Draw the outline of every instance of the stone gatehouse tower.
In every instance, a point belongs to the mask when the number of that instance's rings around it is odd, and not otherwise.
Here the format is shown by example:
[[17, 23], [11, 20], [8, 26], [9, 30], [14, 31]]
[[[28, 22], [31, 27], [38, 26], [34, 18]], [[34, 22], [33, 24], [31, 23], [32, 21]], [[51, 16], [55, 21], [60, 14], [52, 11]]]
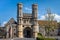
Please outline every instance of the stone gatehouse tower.
[[37, 37], [37, 33], [38, 29], [37, 31], [38, 25], [37, 19], [38, 9], [38, 5], [36, 4], [32, 4], [32, 13], [31, 14], [27, 13], [23, 13], [22, 8], [23, 10], [23, 5], [20, 3], [18, 3], [17, 8], [17, 24], [18, 36], [20, 38], [36, 38]]

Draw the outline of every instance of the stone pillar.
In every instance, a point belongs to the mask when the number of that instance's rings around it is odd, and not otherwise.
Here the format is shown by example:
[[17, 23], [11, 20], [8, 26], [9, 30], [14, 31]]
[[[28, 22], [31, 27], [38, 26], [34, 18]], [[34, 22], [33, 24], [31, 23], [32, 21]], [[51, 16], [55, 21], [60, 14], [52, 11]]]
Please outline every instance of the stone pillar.
[[10, 38], [13, 38], [13, 34], [12, 36], [13, 31], [12, 24], [10, 24]]
[[9, 38], [9, 24], [6, 28], [7, 33], [6, 38]]
[[18, 36], [19, 38], [23, 38], [23, 24], [22, 26], [23, 22], [23, 18], [22, 7], [23, 7], [21, 3], [20, 3], [16, 6], [18, 6], [17, 11], [17, 22], [18, 32]]
[[33, 27], [33, 37], [36, 38], [37, 36], [38, 29], [36, 28], [38, 28], [37, 17], [38, 12], [38, 8], [37, 4], [33, 4], [32, 7], [32, 15]]

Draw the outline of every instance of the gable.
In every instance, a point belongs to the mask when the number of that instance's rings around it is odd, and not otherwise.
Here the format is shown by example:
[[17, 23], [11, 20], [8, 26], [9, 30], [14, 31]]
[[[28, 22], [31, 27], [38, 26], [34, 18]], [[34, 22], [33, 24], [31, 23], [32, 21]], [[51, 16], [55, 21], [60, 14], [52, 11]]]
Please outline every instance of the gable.
[[17, 24], [17, 22], [13, 19], [15, 18], [11, 18], [5, 25], [6, 26], [12, 24]]

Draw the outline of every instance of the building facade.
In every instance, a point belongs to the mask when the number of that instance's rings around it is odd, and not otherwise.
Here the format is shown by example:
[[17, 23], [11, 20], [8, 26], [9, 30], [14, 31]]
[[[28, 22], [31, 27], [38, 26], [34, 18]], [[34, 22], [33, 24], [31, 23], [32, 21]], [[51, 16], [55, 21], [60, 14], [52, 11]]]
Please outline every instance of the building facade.
[[36, 38], [37, 37], [38, 29], [38, 23], [37, 19], [38, 9], [38, 5], [36, 4], [32, 4], [32, 13], [25, 13], [22, 11], [23, 7], [23, 4], [22, 3], [18, 3], [17, 6], [17, 23], [12, 17], [5, 26], [6, 28], [7, 33], [6, 36], [8, 38], [12, 38], [16, 37], [23, 38]]
[[39, 32], [44, 36], [59, 36], [58, 34], [59, 30], [58, 32], [59, 27], [57, 23], [57, 21], [53, 21], [49, 23], [48, 21], [44, 20], [38, 20], [39, 28]]
[[25, 13], [27, 14], [23, 13], [22, 8], [23, 10], [23, 6], [20, 2], [17, 6], [18, 6], [17, 9], [17, 24], [18, 36], [20, 38], [36, 38], [37, 37], [37, 33], [38, 29], [37, 31], [38, 25], [37, 17], [38, 11], [38, 5], [37, 4], [33, 4], [32, 7], [32, 14]]

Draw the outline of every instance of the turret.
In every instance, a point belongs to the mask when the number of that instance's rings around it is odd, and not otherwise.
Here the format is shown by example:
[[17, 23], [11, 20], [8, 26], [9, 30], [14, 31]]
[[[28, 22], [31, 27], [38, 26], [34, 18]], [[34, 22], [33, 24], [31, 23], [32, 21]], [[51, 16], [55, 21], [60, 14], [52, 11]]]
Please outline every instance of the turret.
[[23, 16], [22, 7], [23, 7], [21, 3], [18, 3], [17, 8], [17, 24], [18, 36], [19, 38], [23, 38], [23, 24], [22, 26], [23, 22]]
[[38, 9], [38, 5], [37, 4], [33, 4], [32, 7], [32, 17], [33, 29], [33, 37], [36, 38], [37, 36], [37, 35], [38, 29], [37, 31], [38, 26], [37, 19]]
[[23, 8], [22, 3], [18, 3], [17, 6], [17, 20], [18, 24], [19, 24], [23, 23], [21, 22], [23, 15], [22, 8], [22, 6]]
[[38, 8], [37, 4], [33, 4], [32, 7], [32, 16], [33, 18], [37, 18]]

